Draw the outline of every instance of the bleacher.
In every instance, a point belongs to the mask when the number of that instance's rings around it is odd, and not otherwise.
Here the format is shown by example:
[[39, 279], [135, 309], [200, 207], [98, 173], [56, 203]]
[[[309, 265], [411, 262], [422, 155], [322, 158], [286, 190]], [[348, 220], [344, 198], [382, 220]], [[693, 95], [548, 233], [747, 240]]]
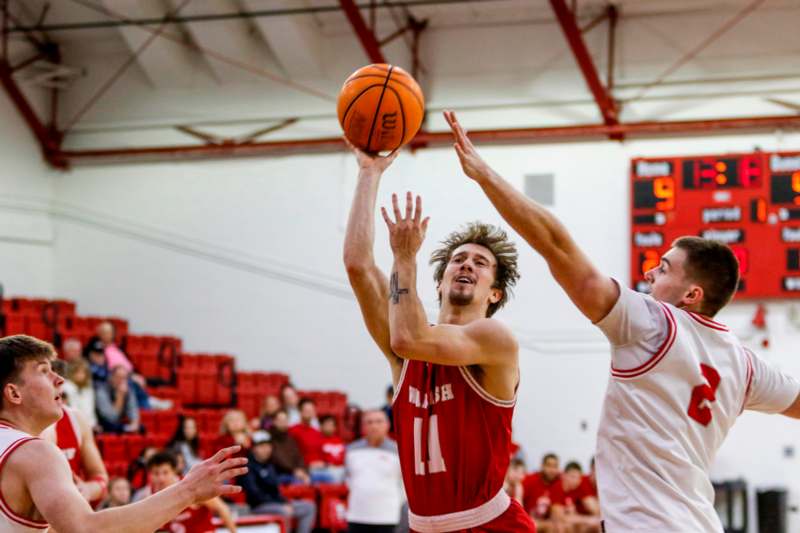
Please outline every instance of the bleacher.
[[[60, 351], [64, 339], [77, 338], [84, 347], [94, 335], [97, 327], [102, 321], [109, 321], [114, 325], [117, 343], [133, 364], [136, 371], [147, 379], [147, 393], [160, 399], [171, 400], [174, 406], [167, 410], [142, 410], [140, 414], [144, 434], [97, 434], [96, 440], [110, 477], [128, 477], [130, 464], [149, 446], [164, 447], [176, 432], [181, 414], [196, 418], [200, 435], [200, 456], [205, 457], [212, 455], [224, 413], [231, 408], [241, 409], [249, 419], [258, 418], [265, 396], [279, 394], [280, 388], [291, 379], [286, 373], [259, 371], [237, 371], [235, 357], [227, 354], [185, 353], [181, 339], [175, 336], [131, 333], [127, 320], [117, 317], [83, 316], [78, 314], [76, 302], [60, 299], [52, 300], [18, 297], [4, 298], [0, 292], [0, 336], [27, 334], [52, 343]], [[310, 499], [318, 504], [318, 526], [333, 531], [346, 528], [343, 518], [342, 507], [348, 489], [342, 485], [282, 486], [283, 495], [291, 499]], [[341, 391], [298, 390], [299, 396], [312, 398], [316, 403], [319, 416], [332, 415], [336, 417], [344, 440], [350, 440], [354, 433], [351, 420], [347, 416], [347, 394]], [[232, 503], [245, 503], [241, 492]]]

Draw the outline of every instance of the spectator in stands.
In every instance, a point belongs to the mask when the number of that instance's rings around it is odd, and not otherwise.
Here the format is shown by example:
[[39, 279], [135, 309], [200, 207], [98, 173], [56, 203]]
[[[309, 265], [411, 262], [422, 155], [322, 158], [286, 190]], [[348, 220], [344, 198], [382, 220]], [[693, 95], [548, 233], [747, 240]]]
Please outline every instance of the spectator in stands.
[[281, 401], [276, 395], [267, 395], [264, 399], [259, 421], [259, 428], [268, 431], [272, 426], [273, 422], [273, 418], [277, 412], [281, 409]]
[[69, 406], [80, 412], [92, 428], [96, 428], [98, 423], [96, 412], [95, 392], [91, 377], [91, 373], [87, 361], [81, 357], [76, 360], [71, 360], [67, 365], [65, 375], [66, 379], [62, 387], [62, 394], [64, 399]]
[[386, 402], [382, 409], [385, 413], [389, 421], [390, 427], [390, 434], [394, 434], [394, 427], [392, 409], [392, 405], [394, 397], [394, 387], [390, 384], [385, 391], [385, 400]]
[[[228, 530], [232, 533], [237, 531], [234, 519], [228, 507], [221, 498], [217, 497], [200, 504], [188, 507], [171, 521], [159, 530], [171, 531], [206, 533], [217, 531], [213, 523], [213, 515], [217, 515]], [[170, 452], [159, 452], [152, 456], [147, 463], [149, 482], [148, 490], [152, 493], [156, 493], [169, 487], [179, 482], [181, 478], [177, 465], [176, 456]]]
[[504, 484], [504, 489], [509, 496], [518, 501], [522, 506], [524, 499], [524, 494], [523, 481], [526, 475], [526, 467], [525, 462], [520, 459], [515, 458], [511, 460], [506, 476]]
[[251, 445], [250, 431], [245, 413], [237, 409], [233, 409], [226, 412], [221, 421], [220, 429], [220, 433], [215, 441], [214, 448], [219, 449], [235, 445], [241, 445], [241, 450], [234, 456], [241, 457], [247, 457], [247, 453]]
[[553, 520], [565, 524], [567, 531], [576, 531], [582, 533], [600, 533], [601, 529], [600, 522], [600, 511], [597, 499], [592, 493], [590, 487], [585, 486], [581, 465], [574, 461], [567, 464], [561, 477], [560, 482], [556, 483], [552, 496], [552, 508], [551, 512]]
[[131, 486], [134, 491], [133, 501], [138, 501], [150, 493], [148, 488], [145, 494], [141, 489], [146, 489], [147, 481], [147, 463], [151, 457], [160, 451], [156, 446], [147, 446], [140, 452], [139, 456], [130, 463], [127, 472], [127, 479], [130, 480]]
[[288, 415], [285, 410], [281, 409], [274, 415], [272, 427], [269, 431], [273, 445], [272, 456], [272, 461], [277, 471], [282, 483], [296, 483], [309, 484], [310, 480], [298, 443], [289, 433], [289, 426]]
[[523, 507], [535, 519], [537, 530], [541, 533], [561, 533], [564, 529], [564, 525], [551, 517], [551, 507], [553, 500], [553, 494], [557, 488], [560, 474], [559, 459], [555, 453], [547, 453], [542, 459], [540, 471], [526, 476], [523, 482]]
[[199, 449], [199, 434], [196, 420], [193, 416], [181, 415], [178, 426], [175, 433], [166, 447], [183, 459], [183, 467], [179, 470], [184, 474], [190, 470], [193, 466], [202, 462]]
[[116, 366], [112, 370], [107, 382], [100, 385], [96, 390], [96, 403], [98, 420], [103, 431], [115, 433], [132, 432], [138, 432], [140, 423], [139, 408], [135, 395], [129, 384], [129, 374], [125, 366]]
[[296, 533], [311, 533], [316, 517], [316, 505], [312, 502], [301, 500], [289, 502], [282, 495], [280, 491], [280, 478], [273, 460], [273, 446], [271, 436], [267, 431], [259, 430], [253, 434], [251, 450], [249, 456], [248, 473], [237, 480], [243, 488], [249, 506], [253, 514], [276, 514], [286, 517], [289, 523], [293, 517], [297, 519]]
[[93, 382], [95, 387], [99, 387], [101, 384], [105, 383], [109, 375], [109, 368], [107, 364], [103, 347], [99, 340], [93, 342], [89, 342], [85, 348], [85, 352], [86, 358], [89, 362]]
[[303, 456], [303, 460], [309, 472], [312, 483], [329, 483], [333, 481], [327, 470], [322, 451], [323, 435], [319, 430], [313, 426], [313, 422], [317, 419], [315, 402], [309, 398], [303, 398], [299, 403], [301, 422], [290, 427], [289, 433], [297, 442]]
[[97, 325], [95, 341], [96, 349], [102, 348], [105, 356], [106, 363], [110, 369], [119, 366], [124, 366], [129, 374], [131, 388], [135, 394], [140, 408], [145, 409], [150, 409], [150, 399], [148, 394], [145, 389], [146, 383], [144, 376], [135, 372], [133, 365], [126, 355], [116, 344], [116, 333], [113, 324], [107, 320]]
[[62, 358], [68, 363], [78, 360], [83, 358], [81, 342], [75, 338], [67, 338], [62, 345]]
[[388, 419], [382, 408], [363, 412], [362, 423], [363, 438], [350, 444], [347, 448], [345, 461], [349, 491], [347, 516], [349, 533], [393, 533], [400, 522], [402, 509], [405, 499], [399, 458], [396, 443], [388, 438], [389, 426]]
[[331, 415], [321, 417], [320, 422], [322, 437], [322, 456], [333, 482], [340, 483], [343, 481], [345, 473], [344, 465], [345, 455], [345, 445], [343, 440], [339, 435], [337, 418]]
[[[280, 396], [282, 407], [286, 412], [289, 418], [289, 422], [290, 426], [299, 424], [301, 420], [299, 408], [299, 403], [300, 399], [294, 386], [290, 383], [285, 383], [280, 390]], [[314, 426], [318, 428], [318, 424]]]
[[108, 497], [98, 509], [103, 509], [127, 505], [131, 503], [131, 487], [130, 483], [126, 478], [116, 477], [109, 482]]

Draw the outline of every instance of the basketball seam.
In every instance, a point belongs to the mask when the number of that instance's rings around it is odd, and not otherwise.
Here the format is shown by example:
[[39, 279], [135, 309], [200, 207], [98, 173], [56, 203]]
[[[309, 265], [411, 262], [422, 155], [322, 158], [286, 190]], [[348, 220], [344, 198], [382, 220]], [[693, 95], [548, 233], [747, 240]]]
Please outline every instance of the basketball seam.
[[369, 152], [369, 148], [376, 123], [386, 89], [387, 86], [392, 74], [393, 67], [392, 65], [387, 73], [386, 77], [381, 94], [378, 101], [375, 111], [372, 124], [366, 145], [366, 151]]
[[[401, 81], [396, 77], [392, 78], [392, 83], [400, 85], [406, 89], [414, 98], [422, 109], [424, 109], [424, 103], [417, 94], [416, 90], [402, 81]], [[357, 76], [347, 80], [345, 87], [353, 80], [368, 78], [372, 77], [377, 78], [383, 78], [383, 75], [371, 74], [365, 74], [363, 75]]]
[[353, 98], [352, 98], [345, 111], [342, 117], [341, 123], [343, 128], [345, 127], [346, 119], [347, 116], [352, 107], [355, 103], [363, 94], [369, 90], [377, 87], [381, 87], [379, 83], [374, 85], [371, 85], [362, 90], [362, 91]]
[[406, 121], [405, 117], [403, 104], [398, 92], [394, 87], [386, 87], [393, 92], [397, 98], [399, 110], [401, 115], [402, 127], [401, 135], [399, 143], [393, 152], [399, 149], [403, 144], [406, 128]]

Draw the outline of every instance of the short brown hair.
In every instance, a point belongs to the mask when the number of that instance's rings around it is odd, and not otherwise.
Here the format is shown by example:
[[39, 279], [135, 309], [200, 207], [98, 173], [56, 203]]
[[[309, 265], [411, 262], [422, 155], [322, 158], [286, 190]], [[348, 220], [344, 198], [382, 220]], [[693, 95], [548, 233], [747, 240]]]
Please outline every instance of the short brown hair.
[[8, 383], [16, 382], [24, 366], [28, 361], [39, 360], [47, 360], [55, 356], [55, 349], [51, 344], [26, 335], [14, 335], [0, 338], [0, 408], [2, 408], [3, 402], [2, 392]]
[[694, 236], [686, 236], [673, 241], [672, 246], [683, 250], [687, 257], [685, 265], [686, 276], [703, 287], [704, 295], [700, 312], [711, 317], [717, 314], [732, 298], [739, 286], [739, 263], [733, 251], [725, 244], [721, 242]]
[[[507, 302], [512, 288], [520, 277], [517, 266], [518, 256], [515, 244], [508, 240], [507, 232], [495, 226], [478, 222], [468, 223], [462, 230], [456, 230], [441, 242], [442, 246], [433, 252], [429, 263], [435, 266], [434, 279], [437, 285], [441, 283], [445, 271], [454, 251], [459, 247], [465, 244], [477, 244], [490, 250], [496, 261], [495, 281], [492, 288], [502, 290], [502, 297], [498, 302], [489, 304], [486, 317], [490, 317]], [[441, 294], [439, 300], [441, 304]]]

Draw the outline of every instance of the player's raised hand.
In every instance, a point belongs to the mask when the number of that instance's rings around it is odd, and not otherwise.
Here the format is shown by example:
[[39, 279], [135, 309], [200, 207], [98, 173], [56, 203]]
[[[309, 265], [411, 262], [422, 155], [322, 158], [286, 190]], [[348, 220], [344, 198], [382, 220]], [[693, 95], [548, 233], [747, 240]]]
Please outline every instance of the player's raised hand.
[[480, 156], [469, 138], [468, 139], [467, 133], [458, 121], [453, 111], [444, 111], [444, 117], [451, 129], [455, 140], [454, 147], [457, 154], [463, 170], [467, 176], [477, 181], [488, 178], [491, 174], [491, 169]]
[[241, 449], [239, 445], [221, 449], [212, 457], [194, 466], [180, 483], [185, 485], [192, 497], [195, 504], [201, 503], [217, 496], [241, 492], [240, 486], [225, 483], [247, 473], [247, 459], [230, 457]]
[[405, 214], [401, 213], [396, 193], [392, 195], [392, 200], [394, 215], [394, 222], [390, 217], [386, 208], [382, 207], [381, 212], [389, 230], [391, 247], [396, 257], [415, 257], [425, 237], [430, 217], [422, 218], [422, 200], [420, 196], [416, 196], [415, 202], [411, 192], [407, 192]]
[[354, 146], [345, 136], [344, 140], [347, 145], [355, 155], [361, 170], [378, 174], [382, 174], [391, 164], [396, 158], [399, 153], [398, 149], [386, 156], [381, 156], [377, 154], [369, 154]]

